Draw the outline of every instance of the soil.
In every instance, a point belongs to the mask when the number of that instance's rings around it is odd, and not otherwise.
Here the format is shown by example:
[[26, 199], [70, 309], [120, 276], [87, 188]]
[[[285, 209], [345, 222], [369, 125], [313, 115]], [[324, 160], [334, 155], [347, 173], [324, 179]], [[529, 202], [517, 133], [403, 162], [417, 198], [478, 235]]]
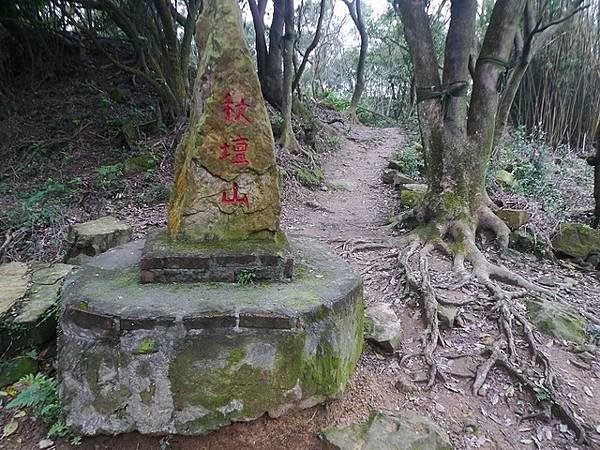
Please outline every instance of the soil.
[[[548, 421], [524, 418], [535, 411], [541, 401], [501, 369], [495, 367], [479, 394], [472, 394], [473, 374], [483, 358], [479, 356], [455, 357], [493, 345], [499, 332], [488, 304], [489, 293], [477, 283], [466, 284], [460, 291], [450, 291], [450, 262], [437, 253], [431, 263], [432, 281], [441, 294], [458, 302], [466, 302], [461, 308], [462, 326], [442, 331], [446, 346], [438, 350], [439, 362], [451, 372], [450, 382], [445, 385], [438, 382], [428, 391], [418, 380], [425, 378], [427, 368], [421, 358], [412, 358], [401, 364], [401, 356], [419, 352], [424, 329], [419, 302], [405, 288], [397, 263], [397, 249], [359, 248], [363, 242], [380, 242], [402, 233], [385, 226], [398, 208], [397, 193], [381, 182], [381, 175], [391, 155], [403, 145], [404, 133], [400, 128], [372, 128], [335, 124], [342, 137], [341, 149], [321, 158], [326, 182], [313, 191], [296, 183], [289, 183], [283, 196], [282, 228], [288, 233], [310, 235], [328, 244], [348, 261], [356, 272], [364, 276], [366, 304], [385, 302], [392, 304], [401, 321], [404, 332], [403, 347], [396, 355], [382, 355], [368, 344], [343, 396], [323, 405], [275, 419], [264, 417], [249, 423], [237, 423], [201, 437], [123, 435], [85, 438], [77, 448], [59, 439], [55, 448], [106, 449], [324, 449], [317, 432], [328, 426], [343, 425], [366, 419], [372, 410], [393, 411], [398, 408], [410, 408], [430, 417], [446, 430], [456, 449], [567, 449], [600, 448], [600, 363], [598, 352], [582, 353], [579, 347], [536, 333], [542, 348], [554, 367], [561, 399], [571, 406], [577, 417], [588, 429], [588, 445], [577, 444], [571, 431], [555, 417]], [[166, 137], [147, 137], [150, 153], [157, 154], [158, 169], [150, 174], [124, 177], [120, 196], [109, 188], [99, 189], [93, 168], [123, 160], [114, 144], [118, 133], [109, 130], [97, 140], [96, 161], [83, 156], [90, 151], [100, 118], [92, 117], [93, 126], [81, 131], [83, 150], [75, 153], [76, 161], [64, 166], [67, 178], [78, 174], [82, 179], [72, 204], [93, 206], [73, 208], [67, 216], [66, 224], [111, 212], [133, 224], [137, 238], [151, 227], [163, 224], [165, 202], [141, 202], [138, 194], [158, 183], [167, 183], [173, 147], [180, 129], [174, 127]], [[585, 270], [572, 264], [541, 260], [514, 252], [503, 255], [488, 251], [488, 259], [506, 265], [527, 278], [545, 284], [556, 292], [557, 298], [591, 314], [597, 314], [600, 291], [598, 272]], [[47, 429], [30, 415], [19, 419], [19, 430], [9, 438], [0, 441], [0, 449], [33, 449], [45, 435]], [[8, 130], [17, 130], [38, 119], [52, 115], [49, 105], [14, 116]], [[49, 172], [22, 178], [22, 171], [4, 175], [13, 187], [22, 182], [40, 184]], [[29, 164], [27, 155], [12, 153], [11, 165], [19, 168]], [[50, 153], [48, 166], [63, 170], [64, 156]], [[12, 205], [17, 193], [3, 190], [0, 205]], [[71, 93], [70, 101], [84, 95], [94, 89], [87, 84]], [[0, 428], [13, 417], [15, 413], [0, 409]], [[516, 335], [518, 348], [526, 351], [523, 336]], [[30, 246], [13, 255], [27, 256]], [[60, 248], [54, 247], [54, 258], [60, 258]], [[114, 79], [116, 86], [131, 80]], [[74, 134], [81, 127], [72, 121]], [[100, 72], [89, 77], [103, 77]], [[44, 139], [41, 133], [34, 142]]]

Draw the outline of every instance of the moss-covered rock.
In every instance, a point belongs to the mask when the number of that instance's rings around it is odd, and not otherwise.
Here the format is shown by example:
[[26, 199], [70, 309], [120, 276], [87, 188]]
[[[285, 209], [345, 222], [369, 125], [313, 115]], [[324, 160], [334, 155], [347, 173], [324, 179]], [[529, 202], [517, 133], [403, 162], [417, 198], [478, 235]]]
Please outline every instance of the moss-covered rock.
[[400, 193], [400, 199], [402, 206], [409, 208], [413, 208], [417, 206], [422, 203], [425, 197], [425, 193], [407, 189], [403, 189]]
[[28, 263], [11, 263], [0, 267], [0, 287], [0, 298], [12, 299], [11, 302], [0, 302], [5, 305], [6, 309], [0, 310], [0, 354], [9, 348], [11, 352], [17, 351], [23, 348], [44, 344], [56, 336], [56, 314], [59, 303], [59, 294], [64, 277], [71, 272], [73, 266], [65, 264], [55, 264], [36, 262]]
[[542, 258], [548, 257], [551, 253], [548, 242], [543, 238], [523, 228], [510, 232], [509, 241], [509, 247], [523, 253], [530, 253]]
[[585, 340], [585, 332], [586, 324], [584, 318], [573, 308], [559, 303], [544, 299], [535, 299], [525, 299], [525, 302], [528, 315], [534, 325], [541, 331], [558, 339], [562, 339], [577, 343], [583, 343]]
[[362, 284], [344, 261], [310, 239], [294, 238], [289, 240], [291, 254], [298, 265], [294, 280], [286, 283], [258, 282], [251, 284], [205, 283], [138, 284], [140, 260], [143, 242], [135, 241], [98, 256], [75, 272], [62, 290], [61, 339], [59, 363], [61, 401], [67, 406], [67, 422], [83, 434], [116, 433], [136, 430], [142, 433], [201, 434], [232, 422], [251, 420], [265, 414], [276, 417], [290, 410], [309, 407], [341, 394], [362, 351], [364, 326]]
[[27, 375], [37, 373], [38, 369], [38, 364], [35, 358], [27, 356], [20, 356], [4, 362], [0, 362], [0, 388], [16, 382], [21, 378]]
[[569, 256], [579, 258], [586, 258], [591, 252], [600, 252], [600, 229], [594, 229], [585, 224], [571, 223], [566, 223], [561, 225], [558, 233], [552, 238], [551, 242], [554, 250]]
[[332, 427], [325, 430], [321, 435], [328, 449], [335, 450], [452, 450], [452, 445], [446, 432], [430, 419], [412, 411], [404, 409], [391, 414], [380, 412], [372, 413], [369, 419], [365, 422], [341, 428]]
[[512, 173], [502, 169], [496, 171], [496, 181], [504, 187], [506, 188], [510, 188], [514, 186], [515, 184], [515, 179]]
[[151, 155], [147, 154], [139, 154], [128, 159], [125, 163], [124, 169], [126, 174], [138, 174], [146, 172], [155, 168], [156, 164], [156, 160]]

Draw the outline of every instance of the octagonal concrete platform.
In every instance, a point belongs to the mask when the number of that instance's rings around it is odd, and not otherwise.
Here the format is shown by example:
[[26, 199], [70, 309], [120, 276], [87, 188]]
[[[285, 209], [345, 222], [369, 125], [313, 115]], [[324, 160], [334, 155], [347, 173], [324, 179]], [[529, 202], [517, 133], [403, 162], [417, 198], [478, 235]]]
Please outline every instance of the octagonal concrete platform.
[[341, 394], [361, 352], [363, 339], [363, 284], [345, 262], [316, 241], [301, 237], [289, 239], [296, 266], [293, 281], [288, 283], [260, 283], [249, 285], [213, 283], [140, 284], [138, 264], [144, 241], [135, 241], [96, 257], [73, 273], [66, 281], [62, 292], [61, 335], [59, 361], [59, 391], [69, 425], [83, 435], [137, 431], [144, 433], [201, 434], [234, 421], [252, 420], [266, 413], [275, 418], [292, 409], [309, 407]]

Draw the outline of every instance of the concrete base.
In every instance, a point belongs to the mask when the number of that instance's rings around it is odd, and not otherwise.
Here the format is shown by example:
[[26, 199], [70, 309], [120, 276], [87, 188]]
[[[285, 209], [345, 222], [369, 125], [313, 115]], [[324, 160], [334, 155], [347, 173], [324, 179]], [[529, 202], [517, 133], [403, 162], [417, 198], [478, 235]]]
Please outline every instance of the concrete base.
[[68, 424], [83, 435], [137, 431], [154, 434], [202, 434], [235, 421], [248, 421], [265, 414], [276, 417], [292, 409], [309, 407], [341, 394], [362, 350], [363, 334], [363, 299], [362, 283], [345, 262], [315, 241], [304, 238], [290, 238], [290, 250], [295, 262], [295, 280], [288, 283], [263, 282], [249, 285], [225, 283], [194, 283], [140, 284], [138, 268], [144, 241], [132, 242], [94, 258], [71, 275], [63, 286], [59, 364], [59, 392]]

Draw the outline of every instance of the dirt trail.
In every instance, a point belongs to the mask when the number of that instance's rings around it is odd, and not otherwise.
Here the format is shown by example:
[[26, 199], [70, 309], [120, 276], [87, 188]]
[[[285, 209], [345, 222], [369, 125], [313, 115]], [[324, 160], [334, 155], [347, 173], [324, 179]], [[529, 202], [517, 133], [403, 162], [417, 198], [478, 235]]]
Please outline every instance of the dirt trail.
[[[483, 301], [463, 307], [464, 327], [443, 331], [447, 347], [441, 351], [442, 362], [453, 375], [451, 387], [437, 383], [429, 392], [421, 389], [403, 393], [394, 386], [399, 379], [416, 380], [424, 377], [427, 368], [416, 358], [401, 366], [398, 357], [379, 355], [368, 344], [342, 398], [307, 410], [295, 412], [276, 420], [265, 417], [249, 423], [237, 423], [201, 437], [152, 437], [135, 434], [87, 439], [77, 448], [102, 449], [233, 449], [323, 449], [322, 444], [315, 434], [329, 425], [343, 425], [365, 419], [373, 409], [393, 411], [398, 408], [408, 408], [430, 417], [448, 432], [456, 449], [535, 449], [581, 449], [558, 421], [544, 422], [538, 419], [522, 421], [521, 417], [532, 412], [535, 399], [521, 391], [521, 386], [497, 368], [479, 396], [470, 391], [474, 371], [481, 360], [471, 358], [451, 359], [452, 354], [471, 352], [493, 342], [498, 331]], [[386, 239], [392, 232], [382, 226], [397, 206], [396, 193], [380, 181], [382, 172], [393, 152], [400, 148], [404, 138], [401, 130], [355, 127], [343, 142], [341, 149], [324, 157], [322, 161], [325, 174], [323, 189], [311, 190], [298, 186], [287, 189], [283, 202], [282, 227], [287, 233], [310, 235], [329, 244], [338, 254], [343, 254], [355, 271], [365, 278], [365, 303], [390, 302], [399, 316], [404, 330], [403, 354], [419, 350], [423, 329], [418, 302], [404, 294], [393, 250], [371, 250], [345, 253], [340, 246], [345, 241]], [[590, 369], [582, 371], [571, 364], [578, 358], [562, 343], [539, 337], [556, 368], [564, 396], [586, 423], [594, 427], [600, 425], [600, 406], [596, 400], [600, 389], [600, 364], [597, 357], [587, 363]], [[598, 281], [591, 275], [563, 269], [525, 257], [514, 256], [510, 261], [503, 261], [532, 279], [549, 276], [558, 283], [565, 283], [580, 297], [600, 295]], [[432, 266], [432, 277], [438, 289], [444, 289], [447, 262], [439, 257]], [[479, 299], [486, 295], [479, 287], [464, 288], [456, 300]]]
[[395, 194], [385, 185], [381, 183], [381, 175], [392, 153], [400, 148], [403, 137], [402, 130], [397, 128], [378, 128], [354, 127], [341, 149], [327, 156], [322, 162], [325, 175], [325, 190], [312, 191], [305, 189], [287, 193], [283, 206], [282, 227], [289, 233], [308, 235], [330, 242], [337, 242], [341, 240], [383, 238], [388, 232], [380, 226], [393, 211]]

